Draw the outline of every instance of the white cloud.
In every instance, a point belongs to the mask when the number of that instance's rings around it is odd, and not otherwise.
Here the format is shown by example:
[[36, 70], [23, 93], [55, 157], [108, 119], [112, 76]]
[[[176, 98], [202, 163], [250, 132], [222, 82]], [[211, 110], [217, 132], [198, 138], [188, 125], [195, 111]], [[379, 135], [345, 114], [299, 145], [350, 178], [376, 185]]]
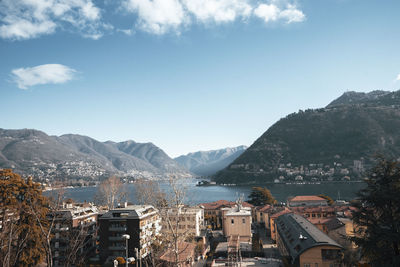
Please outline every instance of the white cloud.
[[204, 23], [205, 22], [213, 21], [217, 23], [222, 22], [230, 22], [234, 21], [238, 17], [248, 17], [251, 13], [252, 8], [247, 0], [183, 0], [182, 3], [191, 14], [193, 14], [196, 19]]
[[305, 14], [294, 5], [288, 4], [283, 8], [280, 7], [278, 1], [274, 1], [269, 4], [259, 4], [258, 6], [254, 11], [254, 15], [262, 19], [267, 23], [273, 21], [283, 20], [287, 23], [301, 22], [305, 20], [306, 18]]
[[128, 12], [137, 13], [138, 17], [138, 27], [145, 31], [156, 34], [163, 34], [171, 30], [178, 32], [180, 27], [187, 21], [187, 16], [180, 1], [178, 0], [126, 0], [123, 5]]
[[287, 23], [300, 22], [304, 21], [306, 17], [302, 11], [297, 9], [295, 6], [291, 5], [289, 5], [287, 9], [283, 10], [280, 14], [280, 17], [286, 20]]
[[396, 81], [400, 81], [400, 75], [399, 73], [396, 79]]
[[[237, 20], [248, 21], [252, 18], [261, 18], [265, 23], [280, 22], [289, 24], [304, 21], [306, 16], [295, 4], [296, 0], [117, 0], [104, 0], [107, 8], [118, 6], [120, 11], [134, 14], [135, 28], [154, 34], [161, 35], [170, 32], [180, 34], [182, 30], [194, 23], [211, 24], [231, 23]], [[122, 31], [103, 21], [102, 15], [106, 10], [102, 10], [96, 5], [97, 1], [93, 0], [0, 0], [0, 38], [15, 40], [22, 40], [36, 38], [42, 35], [52, 34], [61, 29], [71, 32], [77, 32], [86, 38], [99, 39], [108, 31], [123, 32], [130, 36], [134, 31], [126, 30]]]
[[135, 32], [131, 29], [117, 29], [117, 31], [125, 34], [129, 36], [133, 35], [134, 33]]
[[138, 19], [136, 25], [141, 29], [150, 33], [159, 35], [171, 32], [180, 33], [183, 27], [198, 22], [205, 24], [208, 23], [226, 23], [233, 22], [238, 19], [247, 20], [253, 16], [263, 19], [267, 23], [275, 21], [282, 21], [289, 24], [290, 23], [300, 22], [305, 20], [305, 16], [303, 12], [290, 2], [295, 0], [266, 0], [262, 1], [252, 0], [123, 0], [122, 4], [123, 10], [137, 15]]
[[278, 7], [276, 5], [270, 4], [261, 4], [254, 10], [254, 14], [258, 17], [264, 19], [265, 22], [267, 23], [271, 21], [275, 21], [278, 19], [280, 11]]
[[43, 64], [45, 65], [34, 66], [36, 67], [21, 68], [15, 69], [11, 71], [14, 81], [20, 89], [27, 89], [28, 87], [40, 84], [57, 84], [64, 83], [72, 79], [76, 72], [75, 70], [64, 65], [58, 64]]
[[105, 25], [101, 20], [101, 10], [95, 6], [92, 0], [0, 0], [0, 38], [18, 40], [35, 38], [41, 35], [50, 34], [55, 32], [57, 28], [65, 28], [70, 26], [86, 37], [95, 39], [102, 35], [102, 31], [106, 29]]

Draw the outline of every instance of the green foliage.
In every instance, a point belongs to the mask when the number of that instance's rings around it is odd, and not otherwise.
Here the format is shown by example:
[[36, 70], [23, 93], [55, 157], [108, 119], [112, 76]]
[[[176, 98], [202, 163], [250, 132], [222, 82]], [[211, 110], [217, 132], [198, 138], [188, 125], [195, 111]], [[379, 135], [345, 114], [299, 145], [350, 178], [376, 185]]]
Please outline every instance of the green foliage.
[[[307, 166], [311, 163], [327, 165], [334, 168], [334, 162], [339, 162], [351, 172], [354, 160], [363, 160], [364, 166], [371, 166], [376, 153], [380, 153], [394, 157], [400, 155], [400, 108], [400, 91], [393, 94], [384, 95], [378, 99], [372, 98], [366, 104], [353, 105], [347, 104], [321, 109], [303, 111], [289, 115], [281, 119], [273, 125], [260, 137], [239, 157], [228, 167], [215, 175], [214, 179], [219, 183], [230, 183], [271, 182], [277, 177], [276, 173], [280, 164], [290, 163], [294, 166]], [[356, 173], [349, 176], [353, 178], [358, 178], [360, 174]], [[340, 155], [340, 160], [334, 157]]]
[[34, 266], [44, 260], [46, 255], [45, 247], [42, 236], [42, 229], [47, 227], [46, 215], [48, 211], [48, 205], [47, 198], [42, 195], [41, 186], [30, 179], [24, 180], [19, 175], [14, 173], [10, 169], [0, 170], [0, 221], [2, 221], [2, 227], [0, 230], [0, 258], [2, 261], [0, 265], [7, 266]]
[[378, 164], [372, 169], [366, 182], [368, 186], [358, 193], [358, 199], [353, 204], [355, 210], [353, 213], [353, 220], [356, 226], [356, 235], [352, 239], [361, 249], [362, 255], [374, 265], [391, 266], [400, 266], [400, 168], [400, 163], [397, 161], [388, 160], [380, 157]]
[[263, 206], [267, 204], [276, 204], [277, 202], [268, 189], [264, 187], [254, 187], [253, 186], [252, 191], [248, 197], [249, 199], [249, 203], [255, 206]]

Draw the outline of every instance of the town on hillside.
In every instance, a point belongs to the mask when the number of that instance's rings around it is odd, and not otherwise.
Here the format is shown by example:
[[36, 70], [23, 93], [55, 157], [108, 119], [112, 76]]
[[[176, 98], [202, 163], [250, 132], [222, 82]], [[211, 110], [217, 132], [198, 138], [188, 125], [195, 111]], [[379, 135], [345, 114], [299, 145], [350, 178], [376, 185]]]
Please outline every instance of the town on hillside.
[[[354, 251], [356, 245], [348, 240], [354, 233], [354, 225], [352, 221], [352, 207], [342, 203], [333, 203], [326, 198], [312, 195], [290, 197], [286, 203], [256, 206], [244, 201], [242, 195], [235, 202], [222, 200], [192, 206], [182, 205], [171, 208], [157, 208], [149, 204], [135, 205], [126, 202], [111, 208], [104, 206], [97, 206], [92, 203], [76, 203], [70, 200], [60, 202], [56, 209], [47, 215], [48, 222], [52, 224], [50, 245], [51, 243], [52, 266], [124, 266], [129, 263], [139, 266], [304, 266], [343, 266], [345, 254]], [[167, 242], [168, 246], [161, 246], [160, 242]], [[14, 220], [11, 213], [8, 220]]]

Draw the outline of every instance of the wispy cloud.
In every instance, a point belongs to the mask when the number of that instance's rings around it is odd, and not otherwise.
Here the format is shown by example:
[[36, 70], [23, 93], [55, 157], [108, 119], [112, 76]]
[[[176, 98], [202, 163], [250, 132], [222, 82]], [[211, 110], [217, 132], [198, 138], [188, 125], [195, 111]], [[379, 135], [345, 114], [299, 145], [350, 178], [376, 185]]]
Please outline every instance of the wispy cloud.
[[400, 73], [399, 73], [396, 78], [396, 81], [400, 81]]
[[130, 36], [134, 34], [134, 31], [131, 29], [117, 29], [117, 32], [120, 32], [125, 34], [126, 35]]
[[101, 18], [101, 10], [90, 0], [2, 0], [0, 3], [0, 37], [6, 39], [19, 40], [35, 38], [39, 36], [54, 33], [56, 29], [68, 27], [77, 31], [87, 38], [97, 39], [102, 36], [104, 30], [108, 28]]
[[64, 65], [58, 64], [43, 64], [45, 65], [34, 66], [36, 67], [21, 68], [15, 69], [11, 71], [14, 81], [20, 89], [28, 89], [28, 87], [40, 84], [57, 84], [64, 83], [72, 79], [76, 72], [75, 70]]
[[137, 16], [138, 20], [136, 26], [145, 31], [154, 34], [160, 35], [169, 32], [173, 32], [179, 34], [183, 28], [195, 23], [209, 24], [210, 23], [226, 23], [233, 22], [239, 19], [246, 21], [251, 17], [255, 17], [263, 19], [265, 23], [280, 21], [287, 23], [303, 22], [306, 18], [305, 14], [294, 4], [289, 0], [265, 0], [261, 2], [253, 0], [122, 0], [122, 6], [124, 10]]

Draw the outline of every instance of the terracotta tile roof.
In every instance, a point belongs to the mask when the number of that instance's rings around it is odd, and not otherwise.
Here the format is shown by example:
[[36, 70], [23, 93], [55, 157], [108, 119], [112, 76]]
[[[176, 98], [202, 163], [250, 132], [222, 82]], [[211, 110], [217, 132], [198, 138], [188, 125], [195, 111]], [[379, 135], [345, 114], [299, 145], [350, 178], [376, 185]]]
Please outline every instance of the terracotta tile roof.
[[307, 196], [296, 196], [288, 200], [291, 201], [325, 201], [327, 200], [323, 198], [315, 195], [307, 195], [309, 196], [305, 195]]
[[[212, 210], [219, 209], [225, 207], [234, 207], [236, 204], [236, 202], [224, 200], [220, 200], [212, 202], [198, 204], [201, 206], [206, 210]], [[243, 207], [250, 207], [250, 208], [254, 207], [253, 205], [247, 202], [243, 202]]]
[[315, 225], [321, 224], [326, 225], [326, 226], [329, 232], [330, 231], [345, 225], [340, 220], [335, 217], [330, 217], [332, 218], [307, 218], [308, 221]]
[[305, 218], [313, 224], [315, 225], [318, 224], [326, 224], [333, 218]]
[[278, 218], [280, 216], [288, 213], [292, 213], [292, 211], [286, 208], [285, 209], [274, 214], [269, 217], [272, 218]]
[[327, 206], [323, 206], [309, 207], [304, 206], [300, 207], [290, 207], [290, 208], [293, 212], [300, 213], [310, 213], [327, 212], [335, 212], [336, 210], [336, 208], [335, 207]]
[[[190, 258], [194, 261], [194, 252], [196, 245], [196, 244], [185, 242], [179, 242], [178, 245], [178, 262], [183, 262]], [[169, 262], [175, 262], [175, 254], [173, 250], [174, 249], [168, 249], [160, 258], [161, 260]]]
[[256, 208], [258, 211], [263, 212], [270, 210], [273, 208], [271, 205], [268, 204], [264, 206], [260, 206]]

